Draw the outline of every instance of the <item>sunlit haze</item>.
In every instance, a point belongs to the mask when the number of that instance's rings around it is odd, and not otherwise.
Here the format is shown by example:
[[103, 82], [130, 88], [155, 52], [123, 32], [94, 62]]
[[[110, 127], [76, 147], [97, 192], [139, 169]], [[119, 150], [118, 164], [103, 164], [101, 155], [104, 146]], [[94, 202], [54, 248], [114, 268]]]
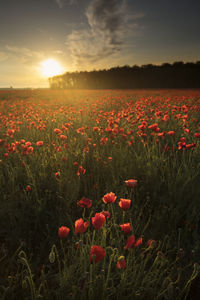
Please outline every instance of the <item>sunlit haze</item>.
[[195, 62], [200, 60], [200, 20], [199, 16], [200, 6], [200, 0], [169, 0], [165, 1], [157, 0], [106, 0], [44, 0], [40, 1], [30, 0], [8, 0], [0, 2], [0, 87], [49, 87], [48, 77], [64, 72], [79, 71], [89, 71], [127, 65], [131, 66], [136, 65], [171, 63], [176, 61]]
[[64, 68], [55, 60], [53, 59], [48, 59], [46, 60], [41, 62], [40, 65], [40, 71], [43, 76], [48, 78], [49, 77], [61, 74], [64, 72]]

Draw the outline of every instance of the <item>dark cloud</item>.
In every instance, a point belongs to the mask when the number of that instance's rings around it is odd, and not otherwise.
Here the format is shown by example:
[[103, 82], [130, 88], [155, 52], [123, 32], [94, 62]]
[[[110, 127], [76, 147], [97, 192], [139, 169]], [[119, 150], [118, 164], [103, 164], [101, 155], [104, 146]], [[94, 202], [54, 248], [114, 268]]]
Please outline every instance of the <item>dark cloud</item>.
[[87, 67], [88, 64], [97, 62], [104, 59], [109, 56], [112, 56], [119, 52], [123, 49], [124, 43], [124, 37], [130, 29], [126, 17], [126, 0], [93, 0], [90, 4], [86, 10], [85, 14], [87, 19], [88, 25], [88, 29], [83, 29], [78, 31], [74, 31], [68, 36], [66, 44], [69, 47], [74, 64], [77, 66]]
[[63, 8], [64, 4], [67, 3], [72, 4], [76, 1], [74, 0], [55, 0], [59, 7], [59, 8]]

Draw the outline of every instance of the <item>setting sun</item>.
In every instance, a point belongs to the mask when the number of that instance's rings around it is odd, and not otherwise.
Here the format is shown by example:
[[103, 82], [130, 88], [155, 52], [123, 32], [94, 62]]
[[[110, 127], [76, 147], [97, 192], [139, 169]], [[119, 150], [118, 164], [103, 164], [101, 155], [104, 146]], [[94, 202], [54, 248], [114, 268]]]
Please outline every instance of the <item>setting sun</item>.
[[61, 74], [64, 72], [64, 68], [59, 64], [59, 62], [53, 59], [48, 59], [40, 63], [40, 71], [44, 77], [49, 77]]

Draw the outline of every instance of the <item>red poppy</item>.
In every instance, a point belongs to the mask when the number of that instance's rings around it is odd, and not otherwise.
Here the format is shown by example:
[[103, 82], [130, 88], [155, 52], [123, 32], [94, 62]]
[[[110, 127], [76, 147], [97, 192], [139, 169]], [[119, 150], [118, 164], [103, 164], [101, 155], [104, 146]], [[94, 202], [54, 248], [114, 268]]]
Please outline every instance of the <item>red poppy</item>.
[[40, 147], [43, 145], [43, 141], [40, 141], [36, 142], [36, 145]]
[[79, 166], [79, 168], [77, 172], [77, 176], [84, 175], [86, 171], [86, 169], [85, 169], [81, 166]]
[[111, 193], [106, 193], [108, 194], [104, 195], [102, 199], [104, 203], [108, 204], [109, 203], [114, 203], [117, 197], [116, 196], [114, 193], [110, 192]]
[[57, 179], [60, 178], [60, 172], [56, 172], [55, 175], [55, 176]]
[[90, 258], [90, 263], [93, 263], [93, 259], [95, 264], [96, 263], [97, 263], [101, 261], [105, 256], [105, 250], [100, 246], [94, 245], [91, 247]]
[[108, 211], [102, 211], [101, 214], [103, 214], [108, 220], [110, 217], [110, 212]]
[[96, 212], [95, 217], [92, 218], [92, 223], [95, 229], [98, 230], [104, 225], [105, 221], [105, 216], [101, 213], [97, 213]]
[[82, 197], [80, 201], [77, 202], [77, 204], [78, 206], [83, 208], [84, 207], [90, 208], [92, 205], [92, 200], [88, 199], [89, 198]]
[[143, 240], [141, 236], [136, 242], [135, 241], [134, 247], [136, 247], [142, 244]]
[[26, 186], [26, 191], [31, 191], [31, 186], [29, 185]]
[[142, 241], [143, 241], [141, 237], [135, 242], [135, 237], [134, 235], [130, 235], [132, 236], [128, 236], [130, 237], [128, 238], [125, 246], [124, 249], [128, 249], [139, 246], [141, 243], [142, 245]]
[[58, 230], [58, 236], [61, 238], [66, 238], [68, 236], [70, 229], [69, 228], [65, 226], [61, 226]]
[[122, 199], [121, 197], [119, 204], [119, 205], [121, 208], [121, 209], [125, 211], [129, 209], [131, 204], [131, 200], [129, 199]]
[[86, 231], [90, 224], [89, 222], [83, 222], [85, 221], [81, 218], [75, 221], [75, 234], [80, 233], [84, 233]]
[[124, 257], [125, 256], [120, 256], [118, 259], [118, 260], [116, 265], [118, 269], [125, 269], [126, 267], [126, 261]]
[[193, 135], [197, 138], [200, 138], [200, 133], [196, 132], [198, 133], [196, 133]]
[[172, 136], [176, 133], [173, 131], [168, 131], [168, 133], [167, 134], [171, 136]]
[[196, 147], [196, 143], [191, 143], [193, 144], [187, 144], [185, 145], [186, 149], [191, 149]]
[[132, 230], [131, 224], [130, 223], [126, 223], [121, 225], [120, 226], [121, 230], [124, 231], [125, 234], [129, 234]]
[[55, 128], [54, 131], [54, 133], [59, 134], [63, 133], [62, 132], [62, 130]]
[[130, 179], [125, 181], [126, 186], [131, 187], [129, 188], [133, 188], [137, 186], [138, 182], [138, 181], [134, 179]]
[[132, 235], [128, 237], [130, 238], [127, 239], [126, 246], [123, 248], [126, 249], [132, 248], [135, 242], [135, 237], [136, 236]]

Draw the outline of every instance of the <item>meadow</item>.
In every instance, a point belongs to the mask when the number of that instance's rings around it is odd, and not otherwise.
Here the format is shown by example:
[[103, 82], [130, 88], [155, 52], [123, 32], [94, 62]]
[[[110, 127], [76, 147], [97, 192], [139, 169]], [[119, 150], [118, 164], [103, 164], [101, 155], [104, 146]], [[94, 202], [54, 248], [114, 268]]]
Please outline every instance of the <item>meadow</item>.
[[45, 299], [49, 300], [66, 299], [131, 299], [135, 300], [198, 299], [200, 288], [200, 158], [200, 90], [23, 90], [0, 91], [0, 299]]

